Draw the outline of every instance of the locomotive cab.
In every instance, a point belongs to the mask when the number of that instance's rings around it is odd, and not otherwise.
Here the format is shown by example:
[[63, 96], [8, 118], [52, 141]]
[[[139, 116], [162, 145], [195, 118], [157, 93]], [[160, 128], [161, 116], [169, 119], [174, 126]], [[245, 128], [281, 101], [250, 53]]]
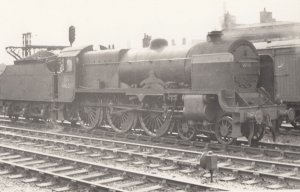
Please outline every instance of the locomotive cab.
[[75, 90], [78, 86], [79, 72], [79, 56], [84, 52], [92, 50], [92, 46], [86, 46], [84, 47], [72, 47], [66, 48], [62, 50], [58, 57], [59, 59], [59, 70], [58, 70], [55, 78], [57, 83], [56, 87], [55, 87], [57, 94], [57, 101], [60, 102], [71, 102], [74, 100], [75, 96]]

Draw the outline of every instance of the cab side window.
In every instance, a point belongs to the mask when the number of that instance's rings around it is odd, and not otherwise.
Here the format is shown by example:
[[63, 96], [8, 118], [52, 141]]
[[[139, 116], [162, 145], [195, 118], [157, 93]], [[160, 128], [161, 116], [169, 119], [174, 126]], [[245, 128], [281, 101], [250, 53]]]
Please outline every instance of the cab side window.
[[58, 73], [67, 72], [72, 72], [73, 70], [73, 63], [72, 59], [68, 58], [61, 58], [59, 61], [59, 68]]
[[73, 64], [72, 59], [65, 59], [66, 63], [65, 61], [65, 67], [64, 71], [67, 72], [72, 72], [73, 68]]

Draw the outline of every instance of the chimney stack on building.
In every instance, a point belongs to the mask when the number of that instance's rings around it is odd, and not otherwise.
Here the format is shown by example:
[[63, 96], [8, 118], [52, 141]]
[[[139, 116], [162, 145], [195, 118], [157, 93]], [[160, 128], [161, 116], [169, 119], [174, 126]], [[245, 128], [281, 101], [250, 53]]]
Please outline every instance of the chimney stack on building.
[[268, 23], [277, 21], [272, 17], [272, 12], [270, 12], [266, 11], [266, 8], [264, 8], [264, 10], [260, 12], [260, 23]]
[[183, 38], [182, 41], [182, 45], [186, 45], [186, 38]]
[[171, 42], [172, 46], [175, 46], [176, 44], [174, 39], [172, 39]]
[[235, 27], [236, 25], [236, 17], [232, 15], [228, 12], [225, 14], [224, 14], [223, 29], [225, 30], [229, 30]]
[[149, 47], [150, 46], [151, 36], [150, 36], [145, 33], [144, 34], [144, 38], [142, 39], [143, 47], [144, 48]]

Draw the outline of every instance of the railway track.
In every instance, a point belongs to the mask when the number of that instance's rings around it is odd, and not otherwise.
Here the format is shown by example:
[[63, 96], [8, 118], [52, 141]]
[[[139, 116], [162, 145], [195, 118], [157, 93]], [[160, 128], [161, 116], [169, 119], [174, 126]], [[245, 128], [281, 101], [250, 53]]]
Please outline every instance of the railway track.
[[[176, 145], [176, 147], [184, 147], [193, 148], [191, 147], [199, 148], [199, 147], [203, 148], [203, 146], [210, 147], [211, 145], [218, 148], [224, 148], [234, 146], [234, 145], [227, 145], [219, 144], [216, 142], [211, 142], [211, 138], [204, 136], [198, 135], [197, 140], [193, 141], [187, 141], [178, 139], [176, 136], [166, 137], [152, 137], [138, 134], [126, 133], [118, 133], [107, 130], [98, 130], [100, 129], [89, 130], [83, 129], [79, 127], [72, 127], [68, 125], [63, 127], [63, 132], [73, 134], [73, 133], [80, 134], [84, 134], [88, 136], [95, 136], [107, 138], [114, 138], [120, 140], [125, 140], [140, 141], [144, 143], [158, 144], [162, 143], [166, 145]], [[279, 150], [289, 151], [289, 155], [293, 151], [300, 151], [300, 145], [297, 145], [284, 143], [264, 142], [261, 141], [255, 145], [252, 149], [253, 152], [257, 147], [261, 152], [261, 148], [268, 153], [274, 153], [278, 154], [283, 152], [275, 152]], [[248, 142], [244, 140], [237, 140], [235, 145], [245, 147], [249, 148]], [[34, 129], [41, 129], [47, 131], [44, 124], [36, 123], [34, 126], [38, 125], [39, 127]], [[15, 124], [27, 127], [28, 122], [24, 122], [20, 121], [21, 122], [14, 122]], [[0, 119], [2, 121], [10, 123], [11, 121], [7, 118], [4, 117], [4, 119]], [[298, 135], [293, 132], [294, 135], [298, 136]], [[285, 154], [281, 154], [281, 156], [285, 156]], [[300, 137], [300, 131], [299, 134]]]
[[[211, 150], [218, 154], [218, 171], [219, 179], [225, 181], [230, 181], [237, 180], [245, 184], [258, 184], [264, 187], [275, 189], [282, 188], [299, 188], [300, 181], [299, 170], [300, 164], [297, 163], [300, 157], [300, 152], [258, 148], [254, 148], [245, 146], [222, 146], [218, 144], [208, 143], [204, 145], [197, 145], [199, 151], [181, 149], [170, 147], [149, 145], [137, 143], [120, 141], [71, 135], [67, 134], [51, 133], [47, 133], [40, 131], [10, 127], [6, 126], [0, 126], [2, 131], [0, 135], [2, 139], [22, 145], [32, 145], [46, 149], [61, 150], [71, 153], [75, 153], [79, 155], [84, 155], [102, 158], [119, 162], [131, 162], [135, 165], [146, 165], [152, 168], [156, 168], [163, 171], [178, 170], [182, 173], [195, 173], [199, 174], [201, 170], [199, 160], [205, 151]], [[287, 163], [286, 160], [290, 160], [292, 156], [294, 163]], [[270, 158], [266, 161], [264, 158]]]
[[76, 190], [82, 188], [90, 188], [99, 191], [113, 191], [117, 192], [133, 191], [137, 192], [160, 191], [182, 191], [225, 190], [225, 189], [215, 187], [203, 184], [195, 183], [188, 181], [154, 175], [116, 168], [111, 166], [103, 165], [90, 162], [73, 159], [49, 154], [34, 152], [10, 146], [0, 145], [0, 151], [1, 175], [10, 174], [9, 178], [22, 178], [25, 183], [37, 182], [39, 187], [48, 187], [53, 186], [53, 191], [65, 191]]

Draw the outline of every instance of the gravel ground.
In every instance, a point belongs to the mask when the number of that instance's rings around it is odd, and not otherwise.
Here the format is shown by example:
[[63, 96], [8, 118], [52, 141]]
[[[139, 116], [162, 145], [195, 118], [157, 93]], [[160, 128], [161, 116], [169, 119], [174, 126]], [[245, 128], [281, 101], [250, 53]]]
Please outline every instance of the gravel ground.
[[6, 176], [0, 176], [0, 191], [3, 192], [52, 192], [52, 190], [51, 189], [41, 188], [34, 185], [36, 184], [32, 184], [24, 183], [19, 179], [10, 179]]
[[[292, 130], [294, 131], [289, 133], [291, 134], [281, 134], [277, 136], [276, 137], [276, 143], [292, 144], [296, 145], [300, 145], [300, 136], [296, 135], [294, 135], [292, 134], [296, 132], [296, 130]], [[263, 139], [261, 140], [264, 142], [273, 143], [272, 135], [271, 134], [269, 130], [267, 130], [265, 135]], [[280, 129], [280, 131], [285, 131], [282, 129]]]

